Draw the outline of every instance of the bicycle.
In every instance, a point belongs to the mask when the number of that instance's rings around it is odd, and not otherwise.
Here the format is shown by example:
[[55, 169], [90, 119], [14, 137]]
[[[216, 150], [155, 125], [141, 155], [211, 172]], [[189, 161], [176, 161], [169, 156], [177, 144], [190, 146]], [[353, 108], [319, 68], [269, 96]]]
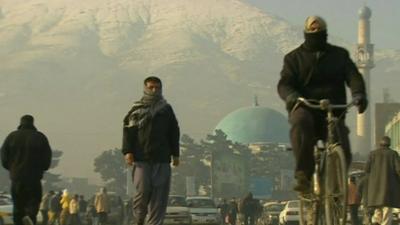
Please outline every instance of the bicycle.
[[353, 103], [346, 105], [332, 105], [329, 100], [325, 99], [319, 100], [308, 100], [303, 98], [299, 98], [296, 107], [301, 103], [313, 109], [319, 109], [327, 112], [327, 138], [325, 144], [320, 139], [314, 147], [315, 170], [312, 177], [311, 188], [311, 192], [306, 194], [299, 194], [300, 204], [300, 225], [345, 225], [347, 214], [347, 165], [345, 156], [342, 148], [335, 135], [336, 124], [341, 117], [334, 117], [333, 113], [333, 109], [347, 109], [354, 105]]

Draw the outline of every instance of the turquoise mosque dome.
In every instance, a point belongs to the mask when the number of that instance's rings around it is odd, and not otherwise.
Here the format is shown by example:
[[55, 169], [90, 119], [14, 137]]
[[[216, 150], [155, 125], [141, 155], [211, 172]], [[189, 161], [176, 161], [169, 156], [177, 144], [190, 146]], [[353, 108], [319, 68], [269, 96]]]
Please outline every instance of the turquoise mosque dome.
[[230, 113], [219, 122], [215, 129], [220, 129], [227, 135], [227, 139], [244, 144], [261, 143], [269, 142], [270, 143], [289, 143], [289, 125], [287, 117], [281, 113], [273, 109], [256, 105], [256, 106], [240, 108]]

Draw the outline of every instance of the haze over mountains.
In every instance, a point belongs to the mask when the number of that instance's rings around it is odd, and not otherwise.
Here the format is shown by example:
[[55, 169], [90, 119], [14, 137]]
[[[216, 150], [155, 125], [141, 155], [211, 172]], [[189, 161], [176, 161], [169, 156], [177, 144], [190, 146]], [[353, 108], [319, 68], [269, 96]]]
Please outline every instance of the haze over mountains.
[[[176, 111], [183, 132], [197, 138], [202, 138], [213, 129], [222, 117], [236, 108], [252, 105], [253, 96], [257, 93], [261, 104], [283, 112], [283, 104], [278, 98], [275, 88], [282, 62], [282, 56], [303, 41], [301, 28], [292, 26], [281, 18], [270, 15], [239, 0], [109, 0], [1, 0], [0, 5], [0, 139], [16, 127], [20, 116], [25, 113], [32, 113], [37, 119], [37, 127], [47, 134], [53, 147], [64, 151], [64, 158], [60, 165], [60, 170], [64, 175], [92, 176], [93, 159], [103, 151], [120, 146], [122, 118], [130, 107], [132, 102], [141, 96], [143, 78], [153, 74], [161, 77], [164, 82], [164, 94]], [[391, 89], [393, 98], [398, 99], [400, 95], [396, 90], [399, 83], [400, 63], [400, 50], [378, 50], [375, 55], [376, 63], [372, 80], [375, 100], [381, 95], [381, 89], [387, 87]], [[344, 44], [353, 52], [352, 43], [346, 43], [339, 38], [332, 38], [334, 43]], [[78, 165], [72, 169], [71, 163]]]

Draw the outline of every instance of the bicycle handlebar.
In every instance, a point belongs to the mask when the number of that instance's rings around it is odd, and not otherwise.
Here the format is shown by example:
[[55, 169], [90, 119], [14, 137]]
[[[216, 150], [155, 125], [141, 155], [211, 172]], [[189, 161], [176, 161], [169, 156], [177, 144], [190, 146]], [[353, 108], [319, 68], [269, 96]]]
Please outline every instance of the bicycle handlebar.
[[348, 104], [332, 104], [331, 105], [330, 100], [326, 99], [316, 100], [310, 99], [306, 99], [302, 97], [300, 97], [297, 99], [299, 103], [300, 102], [304, 103], [307, 106], [311, 108], [324, 110], [337, 109], [347, 109], [354, 105], [354, 102], [352, 102]]

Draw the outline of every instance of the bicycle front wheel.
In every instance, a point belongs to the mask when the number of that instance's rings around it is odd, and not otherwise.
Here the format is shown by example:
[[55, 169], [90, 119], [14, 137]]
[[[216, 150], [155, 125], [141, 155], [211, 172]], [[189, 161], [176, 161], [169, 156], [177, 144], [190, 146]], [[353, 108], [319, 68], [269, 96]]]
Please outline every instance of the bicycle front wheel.
[[325, 171], [324, 182], [324, 199], [326, 223], [328, 225], [346, 225], [347, 209], [347, 170], [346, 161], [342, 147], [339, 145], [334, 145], [328, 151], [326, 157]]

